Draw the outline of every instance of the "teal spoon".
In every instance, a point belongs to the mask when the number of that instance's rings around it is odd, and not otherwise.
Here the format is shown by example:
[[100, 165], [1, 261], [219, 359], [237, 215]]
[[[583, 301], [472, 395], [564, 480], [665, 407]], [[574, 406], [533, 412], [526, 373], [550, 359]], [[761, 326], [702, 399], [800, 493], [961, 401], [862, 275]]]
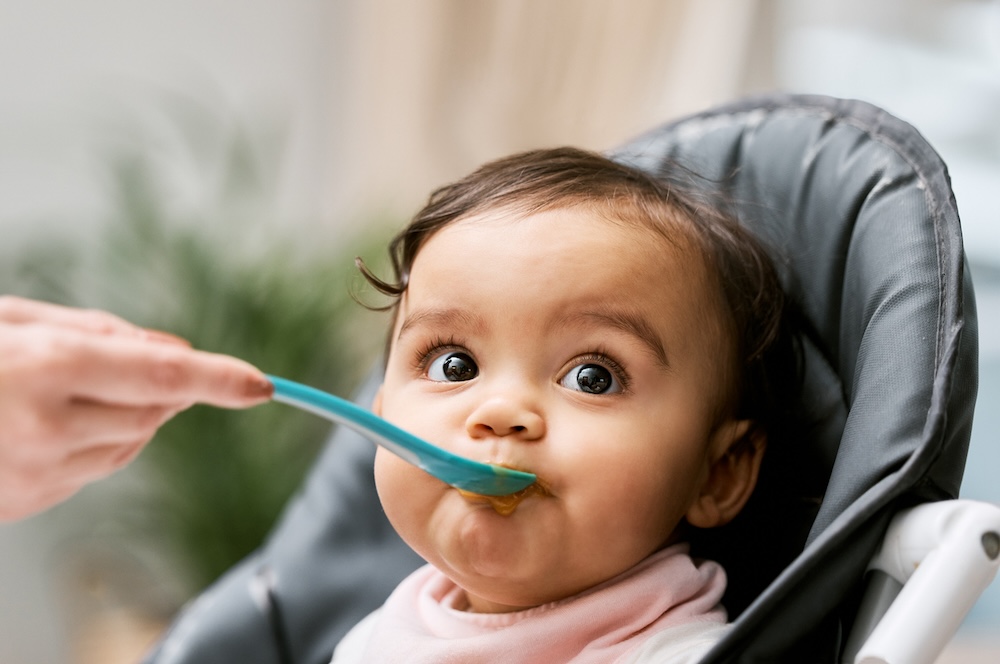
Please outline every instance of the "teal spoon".
[[459, 489], [484, 495], [507, 495], [525, 488], [537, 480], [534, 474], [495, 465], [477, 462], [452, 454], [401, 429], [356, 404], [308, 386], [275, 376], [266, 376], [274, 386], [273, 400], [302, 409], [351, 428], [405, 460], [444, 482]]

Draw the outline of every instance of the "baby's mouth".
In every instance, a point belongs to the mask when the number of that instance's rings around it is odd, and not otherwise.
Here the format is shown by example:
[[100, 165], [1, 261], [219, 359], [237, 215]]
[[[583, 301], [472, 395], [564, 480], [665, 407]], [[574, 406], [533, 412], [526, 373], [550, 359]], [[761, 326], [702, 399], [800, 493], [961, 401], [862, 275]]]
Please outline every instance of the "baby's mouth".
[[511, 494], [496, 496], [485, 495], [467, 491], [460, 489], [456, 489], [462, 497], [471, 502], [489, 504], [495, 512], [502, 516], [510, 516], [526, 498], [534, 496], [548, 496], [552, 495], [543, 480], [539, 477], [536, 481], [527, 487]]

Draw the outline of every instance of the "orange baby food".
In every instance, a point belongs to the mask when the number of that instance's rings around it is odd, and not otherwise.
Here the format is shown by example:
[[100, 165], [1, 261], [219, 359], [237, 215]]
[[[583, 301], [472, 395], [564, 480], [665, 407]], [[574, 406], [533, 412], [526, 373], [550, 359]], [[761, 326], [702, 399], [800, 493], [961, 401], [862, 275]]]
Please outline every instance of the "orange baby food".
[[485, 495], [458, 489], [459, 493], [466, 499], [472, 502], [481, 502], [490, 504], [494, 511], [503, 516], [508, 516], [514, 512], [523, 500], [533, 495], [544, 496], [550, 493], [537, 481], [527, 487], [514, 493], [500, 496]]

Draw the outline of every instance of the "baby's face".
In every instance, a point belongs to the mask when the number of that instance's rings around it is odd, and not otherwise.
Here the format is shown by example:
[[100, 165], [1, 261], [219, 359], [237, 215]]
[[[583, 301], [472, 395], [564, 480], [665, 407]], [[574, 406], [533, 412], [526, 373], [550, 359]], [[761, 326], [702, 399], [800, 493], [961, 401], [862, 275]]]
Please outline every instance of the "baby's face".
[[534, 472], [547, 491], [531, 495], [506, 517], [380, 449], [376, 461], [376, 481], [384, 509], [396, 529], [413, 548], [467, 591], [471, 609], [487, 612], [514, 610], [568, 597], [623, 572], [664, 545], [697, 500], [711, 468], [730, 442], [735, 423], [719, 414], [733, 353], [702, 261], [690, 247], [682, 251], [646, 229], [612, 223], [585, 209], [562, 209], [522, 217], [495, 211], [451, 224], [433, 236], [418, 253], [398, 314], [385, 378], [375, 410], [390, 421], [450, 451], [469, 458]]

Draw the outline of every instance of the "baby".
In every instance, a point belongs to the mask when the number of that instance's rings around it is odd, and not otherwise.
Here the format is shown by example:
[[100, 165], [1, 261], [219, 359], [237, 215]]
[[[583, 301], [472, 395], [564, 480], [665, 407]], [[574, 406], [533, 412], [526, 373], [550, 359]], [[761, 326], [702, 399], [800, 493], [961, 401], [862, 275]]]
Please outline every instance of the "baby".
[[783, 295], [766, 254], [742, 227], [680, 185], [684, 172], [657, 179], [593, 153], [566, 148], [525, 153], [487, 164], [469, 176], [434, 193], [428, 204], [390, 246], [396, 281], [382, 281], [359, 263], [369, 282], [396, 300], [385, 377], [373, 407], [380, 416], [452, 452], [473, 459], [536, 473], [539, 486], [508, 510], [457, 490], [379, 448], [374, 473], [383, 510], [405, 541], [429, 563], [402, 582], [385, 604], [351, 631], [336, 649], [333, 662], [695, 662], [725, 633], [724, 572], [717, 563], [692, 559], [687, 541], [693, 532], [726, 524], [740, 512], [755, 486], [774, 413], [771, 385], [782, 368]]

